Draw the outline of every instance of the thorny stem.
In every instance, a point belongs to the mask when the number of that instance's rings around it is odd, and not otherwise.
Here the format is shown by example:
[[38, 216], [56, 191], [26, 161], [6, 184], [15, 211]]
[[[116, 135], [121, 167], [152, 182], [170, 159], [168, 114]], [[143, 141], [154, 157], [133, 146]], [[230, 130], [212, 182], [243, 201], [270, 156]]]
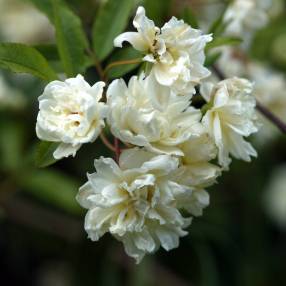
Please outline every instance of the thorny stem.
[[117, 61], [112, 63], [108, 65], [106, 65], [108, 66], [104, 69], [103, 74], [105, 78], [107, 73], [111, 68], [122, 65], [135, 64], [139, 63], [143, 60], [140, 58], [135, 58], [137, 59], [125, 60]]
[[[257, 100], [256, 101], [256, 109], [266, 118], [279, 128], [282, 133], [286, 134], [286, 123], [284, 122], [280, 119], [273, 113], [267, 108]], [[224, 74], [222, 72], [217, 66], [213, 66], [213, 69], [216, 74], [219, 78], [220, 80], [224, 80], [226, 78]]]

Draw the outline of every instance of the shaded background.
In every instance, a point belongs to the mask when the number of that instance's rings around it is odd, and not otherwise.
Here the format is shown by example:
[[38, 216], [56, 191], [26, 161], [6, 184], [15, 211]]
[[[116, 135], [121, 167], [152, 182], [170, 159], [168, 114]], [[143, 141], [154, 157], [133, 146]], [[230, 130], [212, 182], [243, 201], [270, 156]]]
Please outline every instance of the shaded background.
[[[37, 98], [42, 92], [44, 83], [30, 76], [12, 74], [1, 70], [0, 94], [0, 285], [51, 285], [55, 286], [84, 285], [200, 285], [204, 286], [221, 285], [260, 286], [267, 285], [286, 286], [286, 217], [278, 222], [269, 210], [269, 194], [277, 169], [286, 164], [286, 136], [279, 135], [264, 144], [256, 144], [260, 156], [251, 163], [234, 161], [229, 172], [220, 177], [218, 184], [209, 189], [211, 196], [211, 204], [205, 211], [203, 217], [195, 219], [189, 230], [190, 234], [182, 239], [179, 248], [168, 253], [160, 249], [155, 255], [147, 256], [139, 266], [135, 265], [133, 260], [125, 255], [121, 244], [107, 235], [95, 243], [88, 240], [83, 228], [84, 212], [76, 203], [75, 196], [79, 186], [85, 182], [86, 173], [93, 171], [93, 159], [101, 155], [112, 156], [99, 141], [81, 148], [76, 158], [64, 160], [47, 169], [39, 169], [34, 166], [35, 147], [38, 142], [35, 133], [35, 124], [38, 107]], [[48, 43], [54, 42], [54, 31], [48, 20], [33, 8], [29, 1], [19, 0], [0, 0], [0, 41], [23, 42], [31, 44]], [[266, 28], [258, 32], [250, 52], [251, 57], [270, 64], [282, 72], [286, 72], [286, 12], [282, 1], [274, 1], [276, 6], [270, 21]], [[174, 15], [179, 16], [186, 7], [190, 6], [200, 19], [203, 25], [211, 19], [215, 19], [226, 1], [208, 0], [185, 1], [179, 0], [145, 0], [146, 14], [160, 24]], [[88, 33], [100, 1], [90, 0], [78, 1], [67, 1], [78, 15], [84, 20], [84, 25]], [[94, 69], [90, 68], [86, 77], [92, 82], [97, 80]], [[284, 185], [286, 195], [286, 181]], [[55, 59], [54, 66], [58, 65]]]

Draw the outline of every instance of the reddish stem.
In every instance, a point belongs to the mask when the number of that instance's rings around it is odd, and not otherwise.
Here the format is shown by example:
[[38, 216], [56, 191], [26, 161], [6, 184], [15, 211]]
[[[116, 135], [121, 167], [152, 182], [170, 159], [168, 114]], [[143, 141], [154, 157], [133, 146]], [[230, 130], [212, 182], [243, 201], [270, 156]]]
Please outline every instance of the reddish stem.
[[114, 146], [115, 150], [116, 162], [119, 163], [119, 159], [121, 151], [120, 149], [119, 142], [118, 138], [114, 137]]

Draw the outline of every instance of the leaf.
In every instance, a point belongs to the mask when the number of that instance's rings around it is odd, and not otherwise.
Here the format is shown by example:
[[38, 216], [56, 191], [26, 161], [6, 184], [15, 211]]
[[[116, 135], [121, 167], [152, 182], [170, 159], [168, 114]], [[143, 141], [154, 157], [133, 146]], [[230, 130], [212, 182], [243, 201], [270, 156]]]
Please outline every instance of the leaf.
[[65, 5], [58, 0], [51, 0], [53, 5], [54, 19], [55, 26], [56, 30], [56, 37], [59, 54], [66, 74], [68, 77], [72, 77], [82, 72], [85, 60], [85, 50], [88, 46], [86, 37], [85, 36], [80, 19]]
[[78, 181], [57, 170], [57, 171], [50, 169], [41, 170], [33, 170], [30, 172], [26, 172], [25, 175], [20, 177], [20, 181], [18, 182], [25, 191], [43, 201], [60, 208], [64, 210], [73, 214], [77, 214], [81, 213], [81, 209], [77, 203], [75, 197], [80, 184]]
[[55, 151], [59, 144], [60, 143], [42, 141], [38, 144], [36, 151], [35, 160], [35, 165], [39, 168], [43, 168], [49, 166], [53, 164], [58, 161], [53, 157], [54, 150]]
[[[121, 49], [114, 53], [110, 60], [109, 59], [108, 65], [115, 63], [119, 61], [130, 60], [136, 59], [140, 59], [142, 58], [142, 54], [131, 47], [129, 47]], [[112, 79], [121, 77], [138, 67], [140, 65], [140, 61], [139, 63], [115, 66], [109, 69], [107, 73], [108, 78]]]
[[207, 43], [205, 50], [208, 51], [211, 49], [216, 48], [221, 46], [232, 45], [238, 45], [242, 43], [242, 40], [240, 38], [232, 37], [215, 37], [212, 42]]
[[156, 24], [157, 25], [161, 25], [165, 22], [165, 18], [167, 17], [171, 7], [172, 1], [170, 0], [144, 0], [144, 6], [146, 10], [146, 14], [148, 18], [153, 20]]
[[209, 67], [213, 65], [218, 60], [222, 54], [222, 52], [218, 51], [219, 52], [212, 53], [207, 55], [206, 58], [204, 65], [207, 67]]
[[49, 61], [59, 61], [60, 59], [58, 51], [57, 46], [53, 44], [42, 44], [38, 45], [35, 45], [34, 48], [38, 51]]
[[96, 16], [92, 31], [93, 47], [96, 56], [98, 60], [102, 61], [110, 54], [113, 49], [113, 44], [114, 38], [124, 31], [127, 24], [134, 5], [134, 0], [107, 0], [107, 2], [101, 6]]
[[214, 21], [209, 30], [208, 33], [212, 33], [215, 36], [219, 36], [224, 33], [224, 32], [231, 21], [231, 20], [225, 22], [224, 20], [225, 10], [222, 15], [219, 18]]
[[193, 28], [197, 29], [198, 28], [199, 28], [198, 22], [196, 17], [191, 8], [189, 7], [185, 7], [181, 16], [181, 18]]
[[28, 73], [45, 80], [50, 81], [57, 79], [57, 76], [53, 69], [50, 67], [47, 61], [35, 48], [27, 46], [28, 45], [9, 43], [2, 43], [0, 46], [0, 67], [5, 68], [17, 73]]

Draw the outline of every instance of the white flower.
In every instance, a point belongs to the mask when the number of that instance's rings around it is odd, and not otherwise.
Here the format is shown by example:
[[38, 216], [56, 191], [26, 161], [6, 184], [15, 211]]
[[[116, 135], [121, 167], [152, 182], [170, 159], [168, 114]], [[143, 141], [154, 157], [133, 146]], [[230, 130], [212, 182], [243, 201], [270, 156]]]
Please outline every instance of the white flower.
[[109, 87], [107, 93], [107, 103], [110, 109], [108, 120], [113, 134], [121, 140], [138, 146], [144, 146], [150, 151], [158, 153], [164, 153], [182, 156], [182, 151], [177, 146], [190, 138], [192, 126], [198, 123], [201, 117], [200, 111], [190, 107], [190, 96], [179, 96], [172, 92], [169, 88], [159, 85], [151, 75], [146, 80], [143, 75], [139, 78], [135, 76], [130, 79], [128, 87], [122, 79], [113, 81]]
[[244, 38], [248, 38], [248, 34], [253, 32], [256, 30], [261, 28], [267, 24], [268, 20], [268, 16], [266, 11], [271, 5], [272, 0], [234, 0], [229, 6], [226, 12], [224, 17], [224, 21], [229, 24], [227, 27], [226, 32], [231, 35], [240, 37]]
[[286, 229], [286, 166], [282, 165], [274, 170], [264, 196], [264, 204], [268, 213], [277, 224], [282, 228]]
[[145, 15], [145, 11], [143, 7], [139, 7], [133, 23], [138, 32], [127, 32], [120, 35], [114, 40], [114, 45], [121, 48], [124, 41], [129, 42], [134, 48], [146, 54], [143, 60], [153, 64], [152, 72], [159, 83], [170, 87], [180, 94], [191, 94], [195, 93], [194, 86], [198, 84], [204, 78], [210, 75], [210, 71], [203, 66], [205, 58], [204, 49], [206, 44], [212, 40], [211, 35], [202, 35], [201, 31], [192, 28], [182, 20], [178, 20], [174, 17], [160, 29], [155, 26], [154, 22], [148, 19]]
[[80, 148], [83, 143], [93, 142], [98, 136], [104, 126], [104, 118], [107, 113], [107, 108], [104, 103], [99, 102], [102, 96], [104, 84], [103, 82], [97, 82], [92, 88], [80, 74], [75, 78], [70, 78], [63, 82], [59, 81], [54, 81], [48, 84], [43, 93], [39, 98], [39, 111], [36, 128], [37, 136], [42, 140], [56, 142], [62, 142], [54, 153], [54, 157], [58, 159], [72, 155], [75, 156], [76, 151]]
[[191, 188], [181, 185], [170, 179], [173, 171], [177, 169], [179, 160], [168, 155], [157, 155], [135, 148], [123, 152], [120, 157], [119, 167], [112, 159], [102, 157], [95, 162], [96, 173], [88, 175], [88, 182], [80, 189], [77, 199], [80, 205], [88, 209], [85, 221], [85, 228], [90, 239], [96, 241], [107, 232], [111, 233], [114, 237], [123, 242], [127, 254], [136, 259], [137, 263], [144, 257], [145, 253], [151, 253], [157, 250], [161, 245], [166, 251], [178, 247], [180, 238], [188, 233], [184, 230], [190, 223], [192, 218], [184, 218], [178, 209], [182, 207], [201, 214], [203, 208], [207, 206], [209, 201], [207, 193], [194, 192]]
[[213, 140], [210, 136], [206, 131], [202, 124], [199, 124], [194, 127], [192, 131], [192, 135], [189, 140], [180, 145], [181, 150], [183, 151], [184, 155], [181, 159], [181, 165], [176, 173], [177, 179], [181, 184], [201, 189], [205, 188], [212, 185], [216, 182], [216, 178], [222, 173], [219, 167], [209, 162], [217, 157], [217, 148]]
[[202, 122], [214, 140], [219, 150], [218, 158], [220, 163], [223, 167], [227, 168], [230, 162], [229, 154], [240, 160], [250, 161], [250, 156], [257, 156], [256, 152], [250, 143], [246, 142], [243, 137], [246, 137], [258, 131], [256, 119], [255, 106], [255, 99], [251, 94], [253, 86], [248, 80], [237, 78], [232, 78], [220, 82], [216, 85], [211, 84], [206, 84], [202, 86], [201, 93], [209, 102], [212, 106], [203, 117]]

